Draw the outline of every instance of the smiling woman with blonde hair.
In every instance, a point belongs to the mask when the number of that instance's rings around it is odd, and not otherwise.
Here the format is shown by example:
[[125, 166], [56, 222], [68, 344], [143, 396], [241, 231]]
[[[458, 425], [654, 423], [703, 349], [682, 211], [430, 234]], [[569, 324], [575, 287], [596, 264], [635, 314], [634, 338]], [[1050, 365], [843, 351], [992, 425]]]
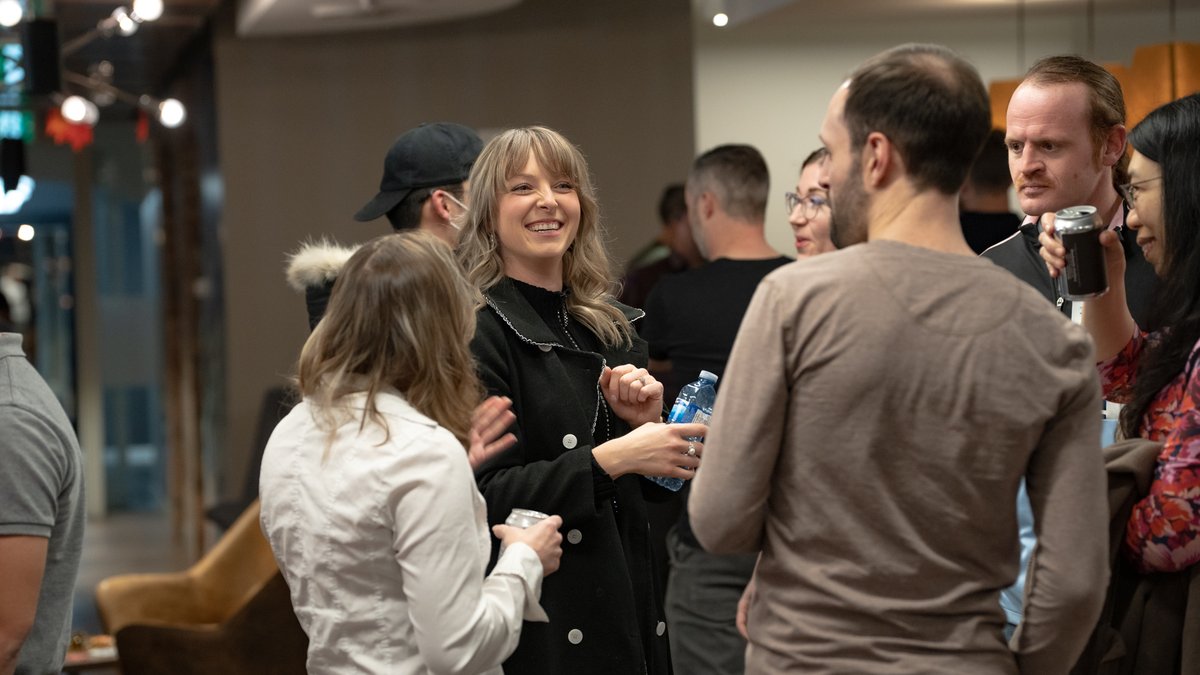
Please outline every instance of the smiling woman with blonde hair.
[[470, 212], [463, 223], [457, 253], [470, 281], [483, 293], [472, 348], [484, 386], [491, 393], [512, 398], [517, 443], [480, 467], [476, 475], [493, 523], [501, 521], [514, 506], [562, 514], [567, 537], [561, 569], [544, 587], [542, 599], [551, 623], [526, 626], [516, 652], [504, 665], [506, 674], [545, 673], [578, 675], [624, 673], [668, 674], [669, 670], [667, 635], [652, 568], [645, 498], [670, 499], [675, 495], [640, 476], [691, 477], [703, 447], [684, 436], [702, 436], [703, 425], [661, 425], [662, 385], [646, 372], [646, 344], [631, 328], [643, 312], [617, 303], [593, 186], [582, 153], [559, 133], [541, 126], [509, 130], [486, 144], [470, 175]]
[[561, 258], [563, 283], [572, 289], [566, 301], [569, 307], [590, 330], [603, 338], [605, 343], [631, 345], [633, 333], [630, 316], [641, 316], [639, 311], [629, 315], [612, 302], [613, 275], [608, 254], [602, 239], [598, 204], [585, 160], [576, 147], [558, 133], [543, 127], [511, 130], [485, 149], [489, 153], [484, 161], [476, 161], [476, 171], [472, 172], [470, 197], [474, 206], [466, 216], [458, 247], [458, 258], [465, 263], [468, 280], [478, 289], [489, 289], [501, 282], [506, 275], [504, 252], [490, 224], [506, 191], [506, 179], [524, 169], [528, 157], [536, 156], [538, 163], [548, 165], [565, 177], [576, 177], [571, 182], [578, 204], [578, 228]]
[[507, 548], [485, 580], [489, 546], [484, 503], [472, 479], [466, 447], [472, 440], [471, 413], [483, 396], [466, 342], [475, 328], [470, 289], [446, 246], [424, 231], [389, 235], [367, 242], [347, 261], [334, 287], [326, 313], [304, 345], [297, 370], [303, 399], [275, 429], [264, 454], [261, 477], [262, 526], [289, 587], [296, 616], [309, 638], [308, 673], [487, 673], [499, 675], [499, 664], [515, 648], [523, 621], [546, 621], [537, 600], [543, 576], [556, 570], [561, 552], [560, 518], [553, 516], [524, 530], [499, 525], [493, 530]]

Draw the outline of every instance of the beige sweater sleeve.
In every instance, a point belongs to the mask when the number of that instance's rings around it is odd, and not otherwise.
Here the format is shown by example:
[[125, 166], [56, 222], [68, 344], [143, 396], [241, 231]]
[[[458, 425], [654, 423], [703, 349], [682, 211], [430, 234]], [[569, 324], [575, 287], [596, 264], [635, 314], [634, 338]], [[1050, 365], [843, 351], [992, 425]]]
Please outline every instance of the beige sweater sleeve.
[[1024, 619], [1011, 642], [1021, 673], [1041, 675], [1067, 673], [1081, 652], [1098, 617], [1102, 605], [1109, 572], [1108, 563], [1106, 479], [1100, 447], [1100, 390], [1090, 342], [1080, 335], [1061, 371], [1069, 378], [1078, 373], [1075, 383], [1064, 391], [1061, 411], [1046, 428], [1029, 462], [1026, 478], [1038, 543], [1029, 571]]
[[746, 313], [732, 351], [714, 411], [712, 427], [707, 437], [702, 463], [693, 484], [688, 509], [693, 531], [704, 548], [713, 553], [757, 552], [762, 544], [766, 502], [770, 496], [771, 479], [782, 443], [786, 418], [788, 372], [784, 330], [780, 324], [776, 289], [769, 279], [759, 287]]

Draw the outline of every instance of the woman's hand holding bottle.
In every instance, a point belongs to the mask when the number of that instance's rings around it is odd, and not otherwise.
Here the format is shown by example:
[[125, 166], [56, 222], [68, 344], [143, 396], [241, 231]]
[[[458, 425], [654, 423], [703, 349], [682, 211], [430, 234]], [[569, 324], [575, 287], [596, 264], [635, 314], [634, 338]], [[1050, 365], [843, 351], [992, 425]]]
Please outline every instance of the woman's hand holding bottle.
[[656, 422], [645, 424], [634, 429], [630, 433], [602, 444], [593, 449], [593, 456], [602, 469], [614, 479], [624, 474], [637, 474], [645, 476], [669, 476], [687, 480], [693, 477], [703, 451], [703, 442], [691, 441], [686, 437], [703, 437], [707, 431], [707, 426], [700, 423], [665, 424]]

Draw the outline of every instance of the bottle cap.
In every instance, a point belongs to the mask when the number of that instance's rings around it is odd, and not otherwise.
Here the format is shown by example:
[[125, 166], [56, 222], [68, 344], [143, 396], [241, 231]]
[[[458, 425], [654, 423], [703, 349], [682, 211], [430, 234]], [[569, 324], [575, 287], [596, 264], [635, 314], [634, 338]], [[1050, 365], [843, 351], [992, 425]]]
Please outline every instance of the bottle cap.
[[711, 372], [706, 370], [702, 370], [699, 375], [700, 379], [707, 380], [714, 383], [718, 381], [719, 377], [715, 374]]

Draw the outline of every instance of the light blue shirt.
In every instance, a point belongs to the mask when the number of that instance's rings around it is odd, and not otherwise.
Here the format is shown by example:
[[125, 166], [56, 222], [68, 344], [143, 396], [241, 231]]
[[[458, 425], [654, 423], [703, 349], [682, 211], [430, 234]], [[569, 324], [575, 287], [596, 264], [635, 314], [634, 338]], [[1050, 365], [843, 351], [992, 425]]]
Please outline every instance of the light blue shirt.
[[[1017, 511], [1018, 531], [1021, 546], [1020, 555], [1020, 572], [1014, 584], [1001, 592], [1000, 604], [1006, 615], [1007, 622], [1014, 625], [1019, 624], [1023, 617], [1023, 598], [1025, 582], [1029, 561], [1036, 542], [1033, 516], [1024, 478], [1019, 487], [1016, 507]], [[1117, 420], [1102, 420], [1101, 445], [1105, 447], [1114, 441], [1117, 428]]]

